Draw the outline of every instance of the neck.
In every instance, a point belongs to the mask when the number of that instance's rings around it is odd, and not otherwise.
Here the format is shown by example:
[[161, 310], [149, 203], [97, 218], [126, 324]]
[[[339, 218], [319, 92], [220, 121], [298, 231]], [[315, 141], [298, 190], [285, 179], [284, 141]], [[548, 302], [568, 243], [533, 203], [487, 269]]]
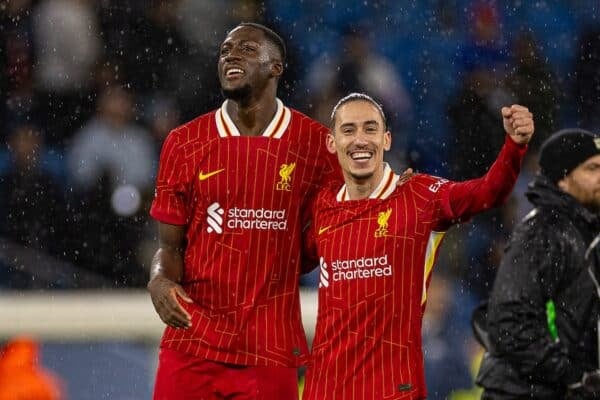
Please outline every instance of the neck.
[[237, 127], [241, 135], [248, 136], [258, 136], [262, 134], [276, 113], [277, 107], [275, 91], [256, 98], [251, 96], [247, 99], [239, 100], [228, 100], [227, 105], [227, 111], [232, 120]]
[[348, 195], [351, 200], [359, 200], [368, 198], [378, 186], [383, 178], [384, 165], [382, 164], [375, 172], [374, 174], [366, 178], [360, 178], [348, 173], [344, 173], [346, 188]]
[[351, 182], [346, 182], [346, 187], [348, 195], [351, 200], [356, 200], [365, 199], [369, 197], [377, 185], [374, 185], [370, 183], [365, 183], [363, 184], [353, 181]]

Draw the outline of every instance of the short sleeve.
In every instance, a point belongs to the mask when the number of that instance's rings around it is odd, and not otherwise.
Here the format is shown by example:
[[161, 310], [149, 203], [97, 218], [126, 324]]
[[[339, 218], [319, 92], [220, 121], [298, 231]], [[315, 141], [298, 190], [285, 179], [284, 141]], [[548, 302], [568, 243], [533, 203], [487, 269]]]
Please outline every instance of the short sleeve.
[[187, 173], [188, 168], [183, 163], [183, 154], [180, 143], [180, 136], [175, 130], [169, 134], [162, 147], [153, 202], [150, 211], [150, 215], [158, 221], [175, 225], [184, 225], [188, 223], [189, 217], [189, 212], [186, 205], [188, 196], [189, 187]]

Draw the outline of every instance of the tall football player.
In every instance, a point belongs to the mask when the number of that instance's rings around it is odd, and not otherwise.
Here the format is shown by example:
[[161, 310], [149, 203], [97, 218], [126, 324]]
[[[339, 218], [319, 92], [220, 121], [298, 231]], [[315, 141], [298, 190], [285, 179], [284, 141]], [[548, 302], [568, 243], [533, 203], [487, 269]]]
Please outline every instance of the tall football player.
[[154, 399], [294, 399], [298, 398], [297, 369], [307, 358], [307, 346], [300, 316], [298, 281], [303, 217], [308, 215], [308, 205], [317, 187], [339, 171], [334, 157], [327, 151], [325, 143], [327, 128], [283, 104], [275, 95], [285, 60], [285, 45], [278, 35], [262, 25], [244, 22], [228, 33], [220, 48], [218, 73], [225, 101], [220, 108], [203, 115], [173, 130], [163, 145], [151, 216], [159, 221], [159, 248], [154, 257], [148, 289], [157, 312], [167, 326], [161, 341]]

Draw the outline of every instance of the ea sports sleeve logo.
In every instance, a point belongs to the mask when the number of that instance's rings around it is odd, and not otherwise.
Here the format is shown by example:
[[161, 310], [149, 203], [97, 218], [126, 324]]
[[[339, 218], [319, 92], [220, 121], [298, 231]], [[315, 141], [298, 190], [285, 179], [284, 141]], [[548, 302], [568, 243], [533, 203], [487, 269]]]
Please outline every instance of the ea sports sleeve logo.
[[292, 163], [288, 164], [282, 164], [280, 167], [279, 174], [281, 179], [276, 185], [276, 189], [280, 191], [291, 191], [291, 176], [295, 168], [296, 163]]

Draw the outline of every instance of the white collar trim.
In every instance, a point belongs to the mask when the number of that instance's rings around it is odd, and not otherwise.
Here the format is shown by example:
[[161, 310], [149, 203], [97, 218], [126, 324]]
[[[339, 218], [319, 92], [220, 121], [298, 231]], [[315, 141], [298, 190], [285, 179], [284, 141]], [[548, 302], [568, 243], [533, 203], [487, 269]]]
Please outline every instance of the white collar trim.
[[[284, 106], [280, 99], [276, 98], [277, 109], [273, 118], [264, 131], [261, 136], [278, 139], [282, 137], [289, 125], [291, 118], [291, 112], [289, 108]], [[242, 136], [241, 135], [237, 127], [232, 120], [227, 111], [227, 104], [228, 100], [226, 100], [216, 112], [215, 117], [217, 129], [220, 137]]]
[[[384, 169], [382, 178], [378, 185], [369, 196], [369, 199], [385, 199], [389, 197], [395, 190], [400, 177], [394, 173], [388, 163], [384, 163]], [[338, 202], [346, 201], [350, 200], [346, 184], [345, 183], [335, 197]]]

